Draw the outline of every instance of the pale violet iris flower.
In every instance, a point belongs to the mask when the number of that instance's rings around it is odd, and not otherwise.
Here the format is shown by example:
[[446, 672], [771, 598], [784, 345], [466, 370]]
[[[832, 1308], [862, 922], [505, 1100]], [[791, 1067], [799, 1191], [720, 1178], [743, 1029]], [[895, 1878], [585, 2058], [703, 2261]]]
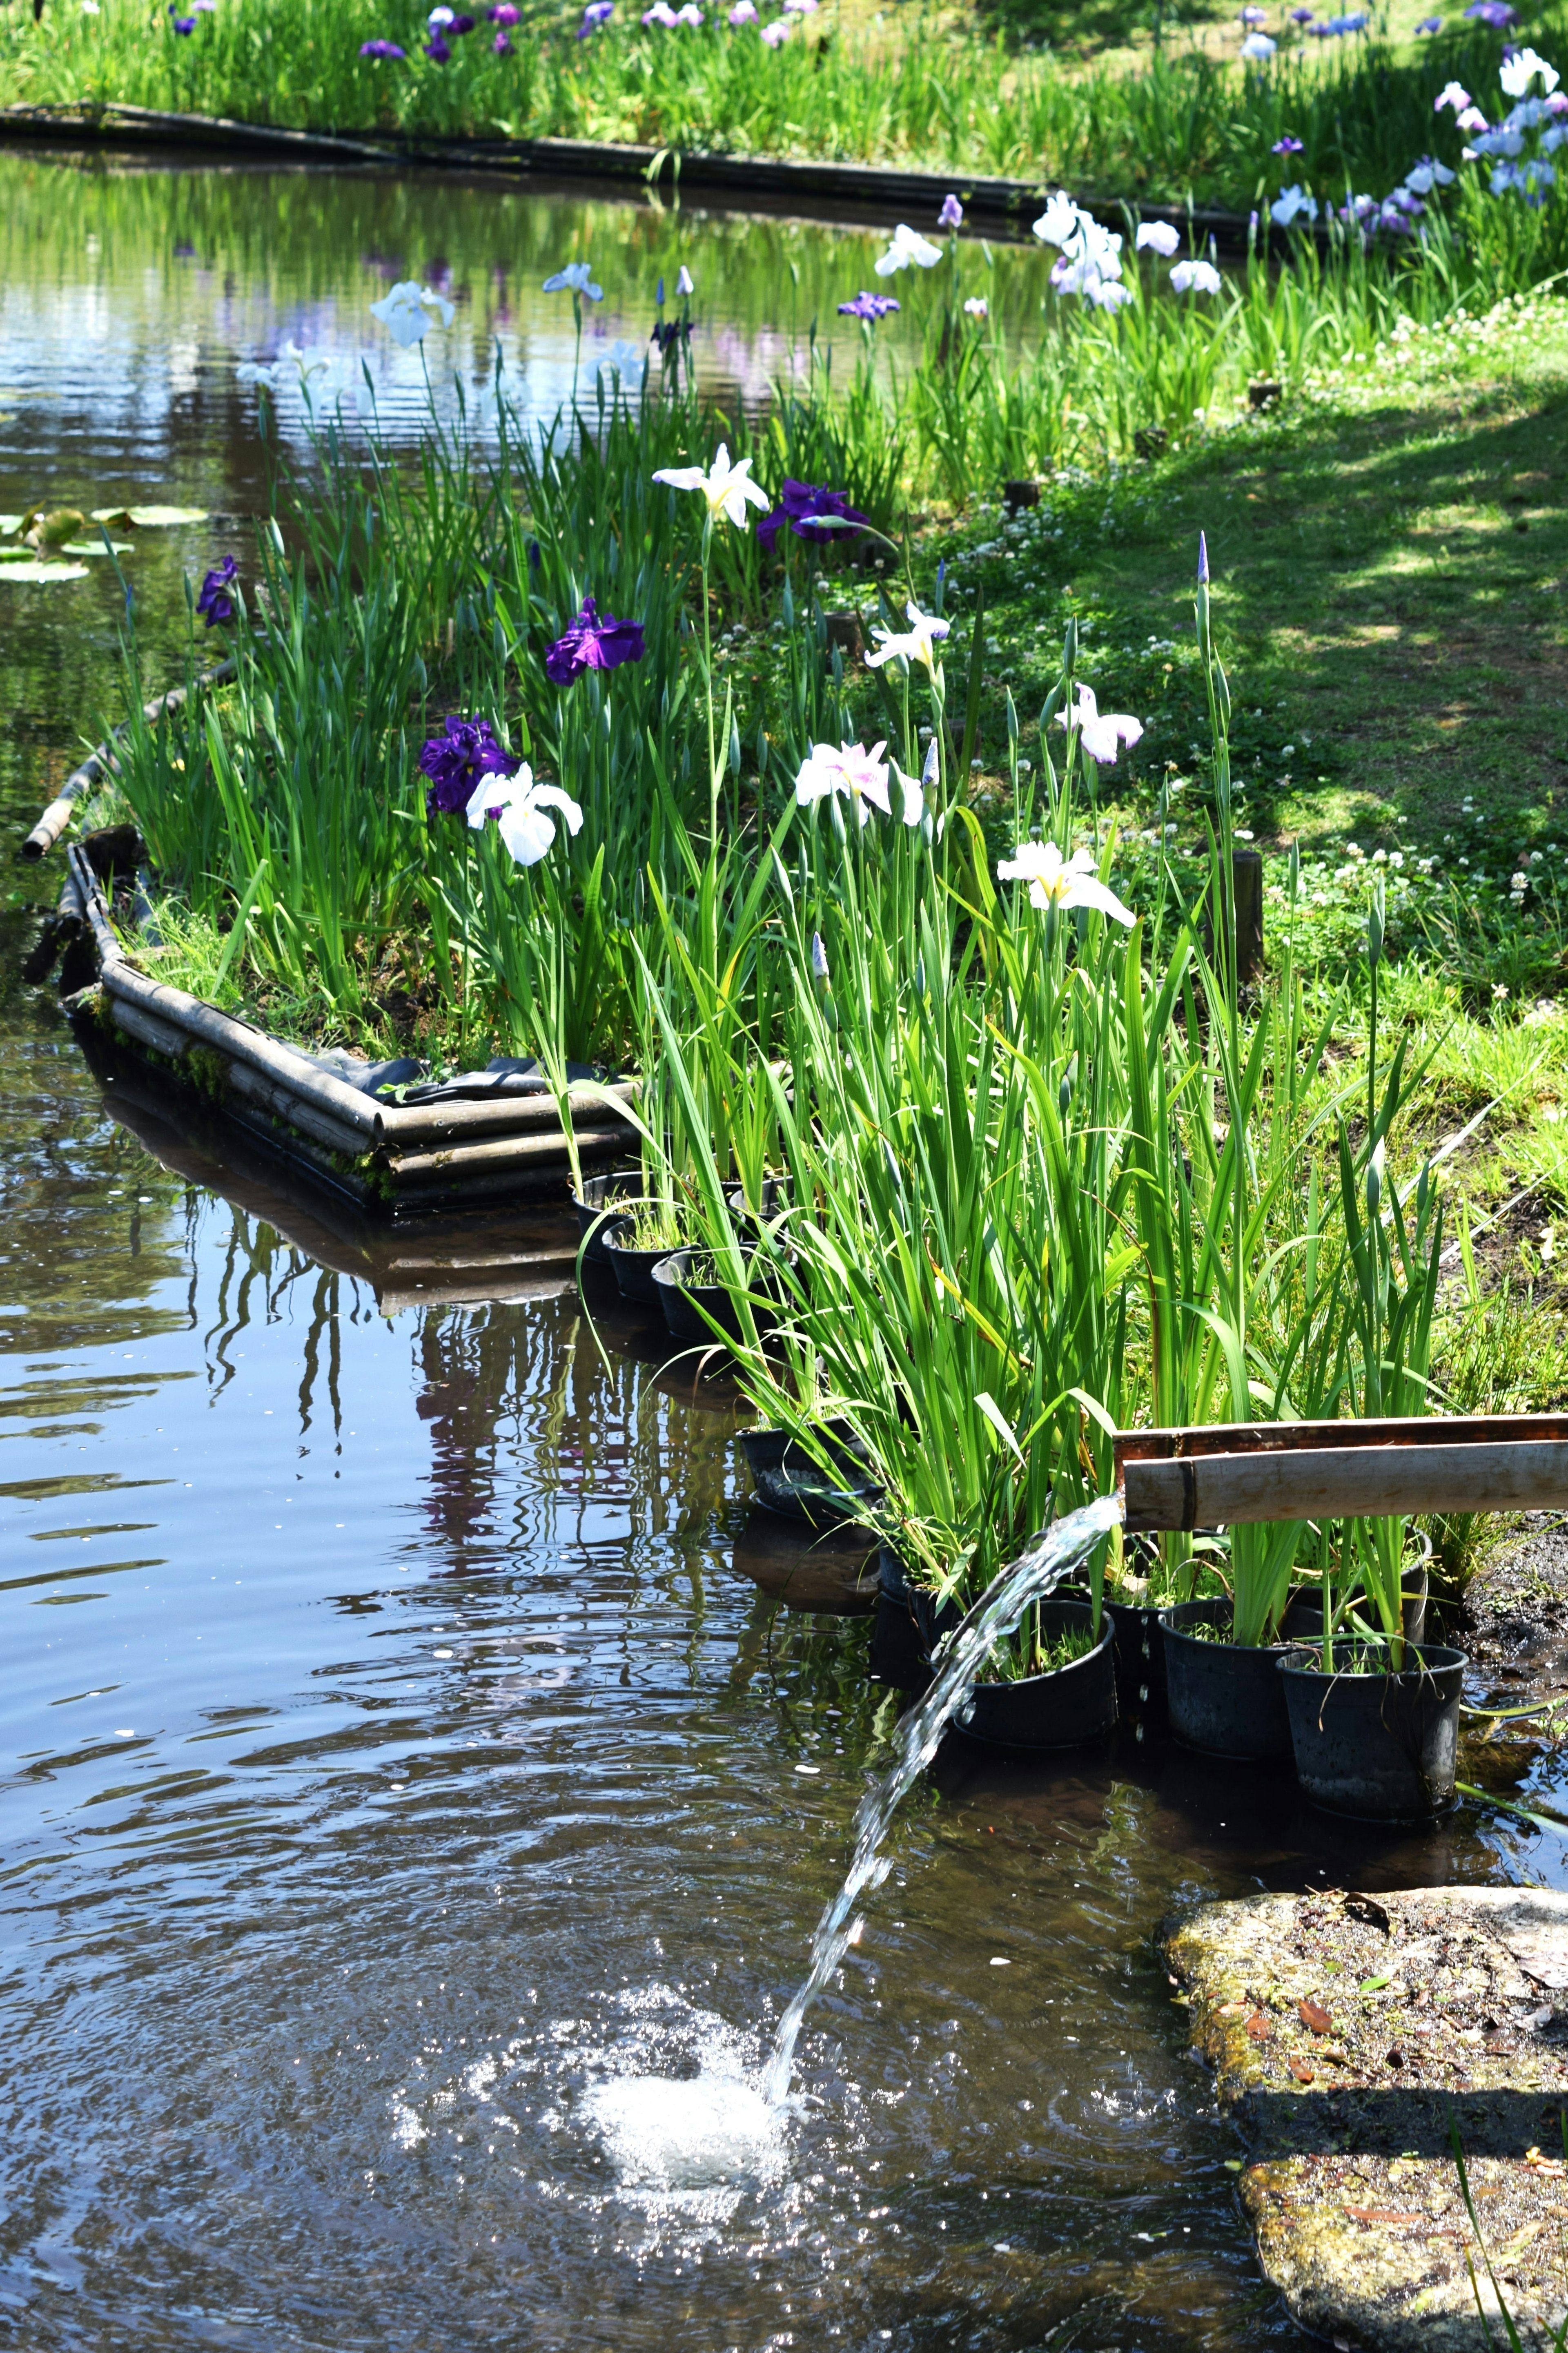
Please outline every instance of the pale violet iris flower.
[[296, 384], [308, 399], [317, 387], [317, 377], [331, 381], [336, 370], [336, 354], [322, 350], [304, 350], [290, 339], [284, 343], [278, 357], [271, 364], [242, 363], [236, 371], [238, 381], [250, 384], [264, 383], [276, 392], [286, 384]]
[[590, 265], [584, 262], [575, 262], [567, 265], [542, 282], [542, 290], [550, 292], [567, 290], [578, 295], [585, 295], [590, 301], [597, 302], [603, 299], [603, 288], [593, 281]]
[[383, 299], [370, 305], [371, 314], [384, 324], [401, 347], [407, 348], [420, 342], [434, 323], [449, 328], [455, 316], [454, 304], [434, 290], [421, 287], [414, 280], [395, 284]]
[[1172, 224], [1156, 221], [1141, 223], [1136, 232], [1135, 246], [1138, 250], [1150, 249], [1167, 259], [1179, 250], [1181, 240], [1179, 233]]
[[1456, 80], [1450, 80], [1434, 102], [1434, 111], [1440, 111], [1451, 106], [1457, 116], [1471, 105], [1470, 94]]
[[906, 605], [906, 616], [911, 627], [902, 634], [889, 631], [878, 624], [872, 634], [879, 641], [878, 650], [864, 656], [867, 668], [880, 668], [891, 659], [900, 657], [909, 661], [920, 661], [933, 677], [937, 662], [936, 643], [949, 634], [951, 625], [945, 618], [924, 614], [912, 600]]
[[1424, 196], [1431, 193], [1434, 187], [1451, 184], [1456, 176], [1452, 170], [1432, 158], [1424, 159], [1406, 174], [1404, 186], [1418, 195]]
[[691, 295], [695, 290], [694, 281], [686, 265], [682, 264], [678, 272], [676, 286], [676, 295], [682, 297]]
[[1222, 282], [1218, 270], [1208, 261], [1202, 259], [1186, 259], [1173, 265], [1170, 274], [1170, 283], [1174, 292], [1219, 293]]
[[1531, 47], [1528, 47], [1518, 51], [1500, 67], [1499, 79], [1505, 93], [1513, 100], [1524, 97], [1533, 78], [1539, 74], [1544, 92], [1549, 95], [1557, 89], [1561, 79], [1559, 73]]
[[1042, 912], [1065, 911], [1081, 907], [1104, 914], [1131, 927], [1134, 915], [1096, 875], [1093, 852], [1082, 849], [1065, 861], [1057, 842], [1020, 843], [1014, 858], [998, 862], [997, 872], [1000, 881], [1027, 881], [1031, 903]]
[[765, 512], [772, 506], [769, 497], [750, 477], [751, 459], [744, 459], [731, 466], [726, 444], [719, 444], [710, 472], [706, 473], [699, 467], [658, 470], [651, 479], [677, 489], [700, 491], [707, 501], [710, 521], [716, 522], [722, 514], [735, 528], [745, 529], [747, 501]]
[[1044, 211], [1032, 225], [1034, 235], [1043, 242], [1060, 248], [1066, 247], [1078, 233], [1080, 224], [1091, 222], [1092, 216], [1084, 212], [1064, 190], [1058, 189], [1049, 195]]
[[1269, 206], [1270, 216], [1279, 227], [1288, 227], [1300, 216], [1310, 221], [1317, 220], [1319, 210], [1318, 201], [1299, 184], [1292, 184]]
[[1277, 53], [1277, 42], [1270, 37], [1262, 31], [1255, 31], [1248, 34], [1240, 46], [1239, 56], [1250, 62], [1261, 62], [1271, 58]]
[[511, 778], [483, 777], [466, 807], [469, 827], [481, 829], [490, 816], [496, 816], [501, 840], [516, 864], [526, 867], [538, 862], [546, 855], [556, 839], [556, 822], [550, 811], [559, 811], [574, 837], [583, 824], [582, 807], [561, 788], [535, 783], [531, 766], [525, 762]]
[[647, 359], [640, 347], [625, 339], [617, 339], [599, 361], [596, 372], [600, 377], [618, 376], [626, 391], [636, 392], [642, 390], [647, 372]]
[[903, 822], [910, 827], [919, 824], [922, 811], [922, 796], [920, 783], [905, 776], [896, 764], [884, 761], [885, 739], [868, 749], [858, 743], [837, 747], [816, 743], [802, 765], [795, 782], [795, 799], [800, 806], [809, 806], [836, 793], [850, 798], [862, 828], [869, 819], [868, 803], [891, 817], [889, 776], [896, 776], [901, 788]]
[[782, 18], [761, 26], [760, 37], [764, 44], [772, 48], [778, 48], [789, 36], [791, 29], [791, 21]]
[[1136, 745], [1143, 733], [1142, 725], [1136, 718], [1125, 713], [1100, 713], [1094, 691], [1086, 685], [1079, 684], [1076, 707], [1058, 712], [1058, 723], [1066, 728], [1076, 723], [1085, 754], [1100, 765], [1115, 765], [1119, 744]]
[[876, 273], [884, 277], [891, 275], [912, 264], [924, 268], [933, 267], [943, 259], [942, 248], [923, 237], [908, 225], [900, 223], [896, 228], [887, 252], [873, 264]]

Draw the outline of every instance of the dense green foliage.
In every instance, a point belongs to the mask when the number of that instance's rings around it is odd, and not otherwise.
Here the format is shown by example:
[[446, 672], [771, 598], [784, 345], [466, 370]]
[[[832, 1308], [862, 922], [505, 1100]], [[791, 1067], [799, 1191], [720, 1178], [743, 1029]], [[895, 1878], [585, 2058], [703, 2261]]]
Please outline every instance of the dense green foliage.
[[[1290, 37], [1265, 69], [1247, 69], [1201, 48], [1162, 47], [1143, 58], [1112, 58], [1086, 68], [978, 34], [963, 21], [921, 9], [868, 23], [819, 16], [770, 51], [752, 25], [731, 29], [718, 5], [701, 28], [644, 26], [626, 0], [611, 23], [579, 41], [577, 11], [533, 9], [498, 57], [484, 22], [438, 66], [423, 56], [424, 13], [405, 0], [223, 0], [183, 39], [133, 0], [105, 0], [96, 16], [50, 5], [36, 27], [26, 8], [7, 9], [0, 25], [0, 79], [14, 102], [51, 105], [116, 102], [318, 128], [627, 141], [664, 149], [912, 162], [922, 167], [1063, 183], [1084, 194], [1227, 205], [1241, 214], [1299, 178], [1332, 204], [1351, 187], [1380, 196], [1429, 150], [1456, 164], [1460, 142], [1450, 116], [1435, 124], [1432, 100], [1450, 75], [1484, 90], [1495, 74], [1500, 36], [1452, 17], [1450, 31], [1409, 51], [1377, 34], [1318, 44]], [[361, 58], [362, 42], [387, 37], [408, 52], [403, 61]], [[1550, 55], [1561, 19], [1544, 12], [1527, 36]], [[1273, 148], [1286, 133], [1302, 142], [1284, 165]]]

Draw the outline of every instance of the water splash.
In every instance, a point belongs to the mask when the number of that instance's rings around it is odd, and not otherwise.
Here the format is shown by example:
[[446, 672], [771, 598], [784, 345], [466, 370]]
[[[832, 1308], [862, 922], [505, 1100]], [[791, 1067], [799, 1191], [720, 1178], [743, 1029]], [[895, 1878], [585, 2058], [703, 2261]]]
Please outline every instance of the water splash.
[[1046, 1596], [1076, 1569], [1121, 1517], [1121, 1499], [1114, 1494], [1098, 1499], [1064, 1518], [996, 1578], [943, 1647], [936, 1677], [921, 1700], [901, 1721], [900, 1759], [881, 1783], [867, 1793], [858, 1810], [854, 1857], [844, 1884], [822, 1915], [813, 1941], [810, 1972], [782, 2019], [763, 2087], [769, 2101], [778, 2106], [787, 2098], [800, 2030], [806, 2011], [834, 1974], [850, 1943], [858, 1899], [887, 1875], [891, 1861], [880, 1851], [900, 1801], [934, 1757], [949, 1722], [965, 1701], [996, 1639], [1016, 1626], [1028, 1604]]

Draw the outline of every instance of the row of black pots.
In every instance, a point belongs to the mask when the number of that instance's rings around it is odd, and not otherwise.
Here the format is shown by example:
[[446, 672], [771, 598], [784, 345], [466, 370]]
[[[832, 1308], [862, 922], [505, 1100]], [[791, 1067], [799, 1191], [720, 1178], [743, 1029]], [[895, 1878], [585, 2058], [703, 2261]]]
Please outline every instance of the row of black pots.
[[[642, 1179], [638, 1171], [622, 1171], [584, 1181], [582, 1196], [574, 1196], [584, 1260], [612, 1271], [622, 1296], [628, 1303], [659, 1310], [673, 1338], [696, 1345], [712, 1345], [716, 1330], [733, 1341], [742, 1337], [740, 1323], [730, 1293], [723, 1285], [692, 1281], [693, 1266], [709, 1253], [691, 1248], [637, 1248], [630, 1243], [631, 1217], [615, 1212], [615, 1202], [640, 1198]], [[774, 1321], [765, 1309], [755, 1309], [752, 1317], [760, 1333]], [[743, 1198], [737, 1194], [730, 1206], [744, 1220]], [[765, 1187], [762, 1216], [771, 1214]]]
[[[1364, 1820], [1420, 1820], [1447, 1810], [1454, 1800], [1464, 1653], [1447, 1646], [1408, 1641], [1400, 1672], [1327, 1672], [1321, 1663], [1321, 1620], [1315, 1636], [1257, 1649], [1213, 1639], [1229, 1628], [1229, 1603], [1200, 1601], [1178, 1605], [1162, 1616], [1171, 1730], [1181, 1742], [1204, 1753], [1250, 1762], [1293, 1760], [1304, 1794], [1327, 1810]], [[1352, 1645], [1341, 1642], [1342, 1662]]]

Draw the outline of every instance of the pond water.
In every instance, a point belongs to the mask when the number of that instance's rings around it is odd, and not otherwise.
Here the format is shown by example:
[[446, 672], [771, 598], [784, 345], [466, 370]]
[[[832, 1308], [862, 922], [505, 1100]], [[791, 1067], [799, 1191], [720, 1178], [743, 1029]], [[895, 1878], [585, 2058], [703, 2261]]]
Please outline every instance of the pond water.
[[[868, 1620], [794, 1613], [767, 1596], [782, 1557], [749, 1505], [731, 1404], [663, 1366], [667, 1345], [600, 1300], [601, 1355], [549, 1217], [424, 1241], [366, 1242], [213, 1136], [180, 1137], [122, 1078], [100, 1087], [49, 996], [17, 976], [48, 869], [8, 871], [0, 954], [3, 1472], [0, 1482], [0, 1825], [7, 2097], [0, 2176], [0, 2310], [28, 2348], [549, 2347], [1101, 2353], [1306, 2344], [1258, 2277], [1233, 2191], [1238, 2144], [1215, 2115], [1151, 1939], [1177, 1902], [1270, 1887], [1553, 1874], [1553, 1841], [1518, 1847], [1468, 1811], [1428, 1837], [1376, 1838], [1314, 1816], [1279, 1781], [1123, 1740], [1114, 1754], [1010, 1763], [954, 1740], [894, 1832], [894, 1868], [801, 2042], [796, 2102], [781, 2128], [755, 2103], [752, 2073], [800, 1978], [870, 1771], [888, 1762], [891, 1702], [867, 1676]], [[561, 366], [563, 322], [526, 291], [591, 216], [595, 248], [724, 287], [735, 382], [764, 381], [793, 330], [769, 319], [787, 257], [809, 292], [864, 282], [869, 239], [795, 224], [668, 216], [441, 184], [76, 165], [0, 154], [7, 265], [0, 303], [0, 505], [157, 498], [252, 515], [262, 480], [239, 358], [362, 333], [370, 256], [470, 289], [474, 350], [513, 301], [520, 365]], [[98, 578], [5, 598], [0, 804], [15, 841], [112, 699], [117, 591]], [[198, 572], [211, 543], [195, 532], [136, 557], [149, 663], [177, 647], [181, 564]]]

